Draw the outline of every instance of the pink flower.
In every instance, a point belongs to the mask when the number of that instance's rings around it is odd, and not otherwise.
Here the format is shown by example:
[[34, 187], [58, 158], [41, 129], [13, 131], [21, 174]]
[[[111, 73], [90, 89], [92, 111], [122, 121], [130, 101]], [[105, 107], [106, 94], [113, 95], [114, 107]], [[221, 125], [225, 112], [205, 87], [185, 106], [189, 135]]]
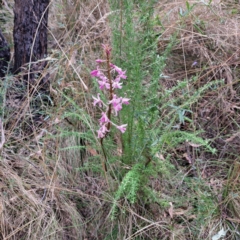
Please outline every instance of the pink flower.
[[109, 129], [108, 131], [106, 125], [104, 125], [102, 126], [101, 127], [97, 132], [98, 132], [98, 138], [104, 138], [107, 132], [109, 132]]
[[99, 87], [102, 91], [104, 88], [109, 89], [110, 89], [110, 85], [107, 78], [103, 73], [99, 78], [102, 80], [98, 80], [99, 86]]
[[123, 79], [126, 79], [128, 77], [125, 75], [126, 71], [121, 71], [123, 72], [119, 73], [119, 77]]
[[120, 102], [120, 104], [113, 106], [115, 112], [115, 116], [117, 116], [119, 111], [122, 109], [122, 105]]
[[114, 89], [121, 89], [122, 87], [122, 83], [115, 81], [114, 80], [112, 85]]
[[[115, 93], [115, 89], [121, 89], [123, 84], [120, 79], [127, 79], [126, 72], [119, 67], [113, 64], [110, 64], [111, 69], [101, 69], [99, 64], [109, 61], [112, 48], [108, 44], [102, 45], [106, 55], [107, 60], [99, 59], [96, 60], [97, 65], [97, 69], [96, 69], [91, 72], [91, 76], [96, 77], [100, 89], [102, 90], [106, 89], [108, 94], [110, 97], [109, 102], [106, 104], [101, 100], [99, 92], [96, 97], [92, 96], [93, 100], [93, 105], [102, 108], [107, 108], [104, 113], [104, 110], [102, 110], [101, 118], [99, 119], [100, 127], [97, 131], [97, 138], [105, 138], [110, 129], [110, 126], [114, 126], [123, 133], [126, 132], [127, 124], [125, 124], [118, 126], [109, 119], [111, 119], [112, 111], [114, 112], [115, 116], [117, 116], [119, 111], [122, 109], [122, 104], [129, 104], [130, 99], [126, 97], [118, 97]], [[109, 73], [114, 73], [115, 77], [111, 80], [105, 75], [105, 71]], [[111, 86], [111, 91], [110, 89]]]
[[117, 126], [117, 130], [118, 128], [123, 134], [126, 130], [127, 124], [122, 124], [124, 125]]
[[117, 104], [121, 103], [121, 96], [119, 99], [116, 94], [113, 94], [113, 97], [111, 101], [108, 102], [110, 103], [114, 106], [119, 105]]
[[126, 74], [126, 71], [124, 71], [120, 68], [113, 64], [111, 64], [111, 67], [118, 72], [118, 78], [126, 79], [128, 77], [124, 74]]
[[119, 73], [123, 72], [122, 71], [122, 69], [111, 63], [110, 66], [114, 69]]
[[100, 107], [104, 106], [103, 105], [103, 103], [101, 99], [100, 100], [100, 95], [98, 92], [97, 97], [96, 99], [93, 95], [92, 97], [94, 100], [93, 104], [94, 106], [98, 105]]
[[128, 105], [129, 104], [129, 100], [131, 99], [127, 98], [122, 98], [122, 104], [124, 104]]
[[118, 113], [122, 108], [121, 98], [118, 98], [116, 95], [115, 93], [113, 96], [113, 98], [110, 102], [109, 100], [110, 105], [111, 103], [115, 112], [115, 116], [117, 116]]
[[107, 61], [101, 59], [97, 59], [96, 62], [98, 63], [102, 63]]
[[100, 128], [97, 132], [98, 134], [98, 138], [104, 138], [105, 135], [101, 130]]
[[90, 74], [92, 75], [90, 76], [99, 77], [101, 75], [101, 71], [99, 69], [95, 69], [97, 70], [93, 70]]
[[99, 121], [100, 121], [100, 125], [103, 125], [109, 122], [109, 120], [106, 114], [107, 113], [102, 112], [102, 116]]
[[121, 80], [122, 79], [118, 76], [112, 81], [116, 82], [120, 82]]

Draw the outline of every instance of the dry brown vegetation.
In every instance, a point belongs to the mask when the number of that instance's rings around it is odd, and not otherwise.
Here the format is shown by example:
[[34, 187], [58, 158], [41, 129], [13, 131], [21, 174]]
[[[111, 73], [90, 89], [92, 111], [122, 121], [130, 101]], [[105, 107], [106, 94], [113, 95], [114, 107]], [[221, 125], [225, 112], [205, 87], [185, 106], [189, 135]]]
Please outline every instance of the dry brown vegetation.
[[[102, 156], [90, 142], [83, 142], [81, 136], [75, 133], [94, 132], [95, 111], [92, 107], [91, 92], [94, 87], [88, 72], [96, 67], [94, 61], [102, 54], [100, 47], [102, 43], [112, 43], [110, 16], [119, 13], [111, 10], [107, 0], [82, 1], [52, 0], [49, 23], [49, 56], [52, 60], [45, 72], [50, 74], [51, 84], [51, 103], [47, 106], [42, 103], [46, 97], [38, 98], [38, 90], [29, 95], [21, 84], [21, 76], [9, 76], [1, 83], [2, 105], [1, 114], [4, 114], [4, 123], [0, 122], [2, 138], [0, 166], [0, 239], [6, 240], [65, 239], [87, 240], [100, 239], [183, 239], [211, 239], [223, 229], [227, 232], [222, 239], [240, 239], [240, 182], [239, 178], [240, 172], [240, 92], [239, 75], [240, 55], [239, 4], [235, 1], [213, 1], [208, 5], [207, 1], [189, 1], [190, 6], [196, 4], [187, 15], [186, 1], [155, 1], [153, 22], [160, 20], [162, 24], [155, 24], [153, 28], [158, 38], [157, 50], [159, 55], [165, 51], [171, 41], [173, 42], [163, 73], [159, 81], [163, 92], [178, 86], [179, 82], [187, 82], [188, 95], [192, 95], [207, 84], [215, 81], [222, 80], [191, 103], [186, 116], [192, 120], [178, 126], [180, 130], [187, 131], [204, 130], [200, 137], [210, 140], [211, 146], [216, 149], [216, 154], [212, 154], [195, 144], [187, 142], [167, 151], [157, 157], [162, 160], [168, 159], [175, 168], [174, 174], [167, 178], [159, 175], [150, 179], [149, 186], [162, 201], [162, 205], [153, 201], [146, 203], [140, 196], [137, 204], [132, 204], [126, 199], [119, 200], [117, 204], [122, 208], [117, 218], [111, 220], [111, 209], [118, 183], [110, 173], [107, 177], [102, 173], [100, 160]], [[8, 41], [12, 43], [11, 32], [13, 25], [13, 1], [3, 1], [5, 5], [1, 11], [6, 21], [3, 26]], [[164, 101], [171, 102], [173, 98], [183, 107], [185, 99], [181, 90], [172, 92]], [[66, 96], [73, 100], [75, 105], [85, 110], [74, 116], [67, 113], [72, 106], [72, 102], [66, 100]], [[170, 111], [167, 107], [159, 117], [166, 120]], [[85, 112], [93, 118], [82, 120], [79, 116]], [[185, 177], [193, 181], [190, 186], [183, 182]], [[113, 172], [121, 165], [117, 162], [112, 168]], [[82, 82], [88, 87], [88, 91], [84, 90]], [[87, 148], [71, 148], [85, 145]], [[178, 13], [182, 10], [182, 16]]]

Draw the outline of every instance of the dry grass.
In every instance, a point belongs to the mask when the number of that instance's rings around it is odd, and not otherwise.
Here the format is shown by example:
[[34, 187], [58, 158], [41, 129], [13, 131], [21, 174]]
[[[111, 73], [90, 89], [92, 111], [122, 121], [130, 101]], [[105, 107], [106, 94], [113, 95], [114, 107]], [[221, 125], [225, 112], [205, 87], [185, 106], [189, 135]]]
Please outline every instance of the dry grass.
[[[198, 102], [191, 105], [191, 115], [192, 123], [180, 126], [185, 130], [204, 129], [203, 137], [211, 140], [211, 145], [217, 149], [216, 155], [201, 151], [196, 151], [194, 145], [179, 146], [170, 157], [177, 170], [171, 178], [162, 180], [153, 178], [150, 184], [163, 203], [152, 202], [147, 204], [143, 201], [131, 206], [125, 198], [118, 202], [120, 210], [118, 218], [112, 221], [109, 216], [112, 203], [111, 191], [116, 190], [114, 181], [108, 183], [102, 174], [99, 162], [100, 156], [96, 149], [89, 143], [84, 143], [78, 135], [64, 135], [63, 130], [67, 132], [83, 132], [89, 130], [83, 122], [75, 118], [62, 117], [73, 107], [68, 101], [64, 100], [63, 93], [70, 97], [94, 119], [95, 114], [88, 99], [93, 85], [90, 81], [89, 71], [95, 67], [94, 60], [99, 57], [101, 43], [111, 42], [111, 31], [108, 21], [108, 16], [115, 13], [110, 11], [107, 0], [81, 1], [70, 1], [58, 0], [51, 3], [49, 26], [49, 56], [54, 59], [48, 70], [50, 74], [52, 104], [44, 106], [42, 92], [38, 89], [33, 95], [27, 94], [19, 77], [9, 77], [7, 87], [2, 84], [7, 93], [4, 128], [5, 144], [1, 150], [0, 173], [0, 239], [7, 240], [27, 239], [31, 240], [40, 239], [130, 239], [210, 239], [223, 228], [229, 231], [224, 239], [239, 239], [240, 224], [239, 173], [240, 136], [239, 131], [240, 120], [239, 111], [240, 107], [239, 68], [240, 32], [238, 28], [240, 7], [232, 1], [212, 1], [211, 8], [198, 1], [189, 1], [190, 5], [197, 4], [188, 15], [180, 16], [179, 9], [187, 10], [185, 1], [170, 1], [156, 3], [154, 16], [160, 18], [163, 28], [156, 24], [155, 30], [156, 34], [160, 33], [158, 49], [160, 55], [166, 48], [172, 35], [176, 32], [176, 42], [167, 61], [167, 66], [164, 70], [164, 75], [169, 77], [160, 79], [164, 90], [177, 85], [178, 81], [189, 80], [188, 90], [190, 95], [202, 86], [214, 80], [224, 79], [224, 85], [206, 93]], [[2, 11], [7, 19], [12, 19], [12, 11], [13, 1], [9, 1]], [[12, 21], [8, 21], [5, 25], [7, 32], [7, 38], [11, 42]], [[72, 149], [68, 147], [87, 144], [86, 150]], [[187, 184], [182, 180], [188, 176], [192, 184]], [[88, 87], [88, 91], [84, 90], [82, 82]], [[173, 97], [181, 99], [181, 95], [177, 94]], [[197, 81], [190, 81], [195, 77]], [[173, 202], [172, 208], [169, 202]]]

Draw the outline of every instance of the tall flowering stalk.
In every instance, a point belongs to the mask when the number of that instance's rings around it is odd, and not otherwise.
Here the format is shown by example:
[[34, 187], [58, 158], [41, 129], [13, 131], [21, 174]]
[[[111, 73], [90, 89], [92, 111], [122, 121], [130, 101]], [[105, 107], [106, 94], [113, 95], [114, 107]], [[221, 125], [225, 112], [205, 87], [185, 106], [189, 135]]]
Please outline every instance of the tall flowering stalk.
[[[98, 138], [104, 138], [110, 130], [111, 126], [113, 125], [123, 133], [126, 131], [127, 124], [119, 125], [116, 124], [111, 120], [112, 116], [112, 111], [114, 111], [114, 115], [117, 116], [122, 107], [123, 104], [129, 104], [129, 98], [123, 97], [119, 97], [115, 91], [117, 89], [122, 89], [122, 84], [121, 80], [126, 79], [126, 71], [124, 71], [120, 68], [110, 62], [111, 48], [107, 45], [103, 45], [103, 48], [106, 55], [106, 60], [98, 59], [96, 60], [97, 64], [97, 69], [92, 71], [91, 75], [97, 78], [100, 90], [108, 92], [109, 96], [108, 98], [108, 102], [106, 103], [100, 98], [100, 94], [98, 92], [97, 97], [92, 96], [94, 100], [92, 105], [100, 107], [102, 111], [102, 115], [100, 119], [99, 118], [100, 127], [98, 131]], [[101, 68], [102, 63], [106, 63], [106, 70]], [[117, 75], [113, 80], [112, 75]]]
[[[126, 132], [127, 124], [119, 125], [115, 124], [112, 120], [113, 111], [116, 117], [121, 110], [123, 104], [128, 105], [130, 99], [126, 97], [122, 97], [117, 95], [116, 90], [122, 88], [122, 80], [125, 80], [127, 78], [126, 71], [124, 71], [120, 68], [110, 62], [111, 52], [112, 48], [107, 45], [102, 45], [107, 59], [96, 59], [97, 68], [91, 72], [91, 76], [96, 77], [99, 85], [99, 89], [104, 92], [108, 94], [108, 101], [104, 102], [100, 97], [99, 92], [96, 97], [93, 96], [94, 102], [93, 100], [93, 105], [98, 107], [102, 110], [101, 117], [99, 120], [100, 127], [97, 133], [103, 148], [103, 140], [110, 131], [111, 126], [115, 127], [123, 133]], [[100, 67], [104, 64], [106, 65], [105, 69]], [[106, 160], [106, 156], [104, 152], [105, 158]]]

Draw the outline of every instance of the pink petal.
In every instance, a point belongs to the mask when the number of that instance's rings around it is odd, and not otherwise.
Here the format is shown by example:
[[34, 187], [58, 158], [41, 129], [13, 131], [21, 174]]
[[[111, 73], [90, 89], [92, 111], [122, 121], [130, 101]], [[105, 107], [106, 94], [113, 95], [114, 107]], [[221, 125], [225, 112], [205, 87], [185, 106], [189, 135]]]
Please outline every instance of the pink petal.
[[90, 73], [93, 77], [94, 76], [96, 77], [99, 76], [99, 70], [94, 70]]
[[101, 63], [105, 62], [105, 60], [99, 59], [96, 60], [97, 63]]
[[93, 104], [94, 106], [99, 105], [99, 107], [102, 107], [102, 100], [100, 99], [100, 95], [98, 92], [97, 97], [97, 98], [93, 96], [92, 97], [94, 100]]
[[99, 129], [97, 132], [98, 134], [98, 138], [104, 138], [105, 134]]
[[107, 132], [109, 132], [109, 131], [106, 126], [107, 125], [105, 125], [101, 126], [101, 128], [97, 131], [98, 133], [98, 138], [104, 138]]
[[129, 104], [129, 100], [131, 99], [127, 98], [122, 98], [122, 104], [124, 104], [128, 105]]
[[102, 116], [99, 121], [100, 121], [100, 124], [103, 125], [109, 122], [109, 120], [106, 114], [106, 112], [105, 114], [103, 111]]
[[117, 126], [117, 130], [118, 128], [123, 134], [126, 130], [127, 124], [124, 124], [120, 126]]
[[122, 83], [117, 82], [113, 82], [113, 85], [112, 85], [114, 89], [121, 89], [122, 87]]

